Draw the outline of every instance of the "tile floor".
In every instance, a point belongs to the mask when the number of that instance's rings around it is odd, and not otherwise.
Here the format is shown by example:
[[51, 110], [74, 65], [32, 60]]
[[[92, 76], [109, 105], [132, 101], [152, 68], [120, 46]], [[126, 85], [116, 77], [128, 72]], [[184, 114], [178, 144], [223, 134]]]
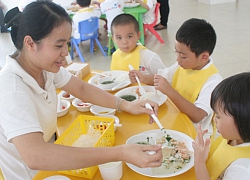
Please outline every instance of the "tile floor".
[[[156, 40], [156, 38], [149, 33], [147, 33], [146, 42], [146, 47], [155, 52], [161, 57], [166, 66], [170, 66], [175, 62], [176, 56], [174, 50], [175, 33], [184, 21], [192, 17], [205, 19], [213, 25], [215, 30], [217, 33], [217, 44], [213, 54], [212, 55], [215, 64], [219, 70], [223, 78], [225, 78], [234, 74], [250, 70], [250, 0], [237, 0], [236, 3], [229, 3], [214, 5], [209, 5], [197, 2], [197, 0], [175, 0], [170, 2], [170, 11], [168, 29], [166, 30], [159, 31], [166, 43], [162, 44]], [[87, 42], [82, 45], [82, 51], [85, 58], [90, 65], [92, 69], [109, 70], [109, 68], [111, 57], [104, 57], [99, 49], [93, 54], [89, 54], [89, 46]], [[10, 39], [9, 34], [0, 34], [0, 65], [3, 66], [5, 62], [6, 55], [14, 51], [14, 47]], [[100, 21], [100, 31], [103, 35], [100, 37], [102, 45], [106, 45], [106, 33], [103, 27], [103, 21]], [[79, 61], [79, 59], [75, 59], [75, 61]]]

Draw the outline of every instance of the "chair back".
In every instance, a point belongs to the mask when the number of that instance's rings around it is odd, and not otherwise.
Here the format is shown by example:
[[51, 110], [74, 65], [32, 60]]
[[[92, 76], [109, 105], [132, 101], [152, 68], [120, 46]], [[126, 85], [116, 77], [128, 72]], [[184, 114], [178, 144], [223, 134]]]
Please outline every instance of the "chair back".
[[79, 22], [78, 32], [79, 31], [81, 41], [87, 40], [93, 38], [98, 37], [99, 20], [99, 18], [97, 17], [90, 17], [92, 18]]
[[155, 11], [153, 12], [155, 12], [154, 16], [155, 14], [155, 19], [153, 23], [150, 25], [155, 26], [158, 20], [158, 15], [159, 11], [160, 3], [157, 2], [155, 7]]

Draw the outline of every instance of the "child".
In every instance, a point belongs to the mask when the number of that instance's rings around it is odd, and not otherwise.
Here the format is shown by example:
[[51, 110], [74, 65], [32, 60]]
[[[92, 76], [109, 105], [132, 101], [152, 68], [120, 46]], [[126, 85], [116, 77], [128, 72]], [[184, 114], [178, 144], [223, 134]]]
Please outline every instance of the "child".
[[[130, 113], [137, 114], [145, 113], [150, 114], [155, 113], [144, 107], [147, 102], [149, 102], [157, 112], [158, 105], [150, 101], [143, 101], [129, 102], [116, 97], [109, 93], [87, 83], [71, 75], [66, 69], [62, 67], [62, 63], [68, 54], [68, 42], [70, 41], [72, 26], [70, 17], [62, 7], [54, 3], [47, 1], [35, 1], [26, 6], [22, 13], [18, 12], [14, 13], [11, 9], [6, 15], [5, 18], [9, 27], [11, 27], [11, 37], [14, 44], [17, 49], [17, 53], [11, 56], [7, 56], [6, 63], [0, 73], [0, 84], [5, 86], [0, 86], [0, 165], [5, 180], [12, 180], [21, 179], [29, 180], [33, 178], [39, 170], [66, 170], [83, 168], [97, 165], [112, 161], [123, 161], [134, 164], [140, 167], [160, 166], [162, 161], [161, 146], [151, 145], [126, 144], [118, 146], [103, 148], [79, 148], [54, 144], [49, 141], [56, 131], [57, 117], [57, 100], [56, 89], [58, 88], [67, 92], [78, 98], [101, 106], [119, 109]], [[146, 154], [146, 151], [156, 151], [157, 153], [153, 155]]]
[[89, 7], [91, 3], [91, 0], [76, 0], [77, 4], [81, 7], [82, 7], [73, 17], [73, 23], [72, 36], [76, 39], [80, 39], [80, 35], [78, 29], [79, 22], [89, 19], [92, 17], [98, 17], [98, 19], [101, 15], [101, 14], [100, 10], [95, 9], [91, 7]]
[[157, 1], [155, 0], [134, 0], [138, 3], [146, 9], [147, 9], [147, 11], [144, 15], [143, 13], [143, 23], [145, 24], [149, 24], [153, 23], [155, 19], [155, 15], [154, 14], [156, 13], [154, 13]]
[[136, 73], [142, 83], [154, 85], [156, 89], [167, 95], [171, 100], [179, 109], [179, 110], [187, 115], [197, 128], [197, 123], [200, 123], [202, 127], [209, 130], [208, 136], [212, 134], [212, 125], [211, 120], [213, 115], [213, 111], [209, 105], [211, 93], [214, 88], [222, 79], [213, 63], [212, 59], [210, 56], [214, 49], [216, 42], [216, 34], [212, 26], [207, 22], [205, 20], [192, 18], [184, 22], [177, 32], [175, 47], [177, 55], [177, 62], [169, 68], [162, 70], [161, 75], [156, 75], [152, 74], [148, 75], [142, 74], [137, 71], [131, 71], [129, 72], [131, 82], [135, 82], [135, 75]]
[[141, 45], [136, 45], [140, 37], [139, 25], [136, 19], [132, 15], [128, 14], [121, 14], [116, 17], [113, 21], [111, 26], [112, 32], [112, 36], [113, 40], [117, 45], [119, 49], [113, 53], [112, 58], [110, 69], [113, 70], [122, 70], [129, 71], [128, 65], [131, 64], [134, 68], [134, 69], [138, 70], [143, 73], [148, 74], [153, 74], [157, 73], [157, 70], [165, 68], [165, 66], [157, 54], [149, 50], [145, 47]]
[[210, 152], [209, 154], [210, 139], [203, 140], [203, 137], [207, 130], [202, 131], [200, 125], [198, 129], [198, 135], [193, 145], [194, 151], [195, 169], [197, 180], [214, 180], [218, 179], [229, 180], [229, 179], [233, 180], [237, 179], [244, 180], [249, 180], [250, 176], [250, 103], [250, 73], [243, 73], [232, 76], [224, 80], [213, 90], [211, 98], [211, 106], [215, 112], [214, 121], [218, 131], [221, 135], [211, 143]]

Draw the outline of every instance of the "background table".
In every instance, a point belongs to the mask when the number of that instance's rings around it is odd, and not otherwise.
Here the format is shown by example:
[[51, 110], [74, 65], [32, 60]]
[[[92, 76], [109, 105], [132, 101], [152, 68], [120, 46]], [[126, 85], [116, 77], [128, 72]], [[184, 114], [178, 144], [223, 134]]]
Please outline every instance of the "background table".
[[[182, 132], [188, 135], [194, 139], [196, 135], [196, 131], [192, 123], [187, 116], [179, 111], [172, 102], [168, 99], [163, 105], [159, 107], [158, 117], [165, 129], [170, 129]], [[148, 115], [132, 115], [128, 113], [124, 112], [114, 114], [119, 117], [122, 127], [117, 128], [115, 135], [116, 139], [115, 145], [124, 144], [128, 138], [136, 134], [149, 130], [154, 129], [158, 129], [157, 123], [150, 124], [148, 123], [149, 117]], [[75, 107], [71, 106], [68, 114], [62, 117], [58, 118], [57, 126], [57, 133], [59, 137], [76, 118], [79, 115], [93, 115], [89, 112], [84, 113], [77, 111]], [[130, 169], [124, 162], [123, 165], [123, 175], [122, 180], [151, 180], [156, 178], [147, 177], [139, 174]], [[168, 180], [178, 180], [180, 179], [191, 180], [195, 179], [195, 175], [194, 168], [191, 168], [190, 170], [180, 175], [168, 178]], [[55, 171], [40, 171], [33, 180], [40, 180], [53, 175], [58, 175], [59, 173]], [[98, 171], [93, 178], [93, 180], [100, 180], [101, 178], [99, 171]], [[68, 177], [73, 180], [83, 180], [83, 178], [73, 177], [75, 176], [70, 176], [61, 174]], [[83, 79], [86, 81], [93, 75], [89, 74]]]

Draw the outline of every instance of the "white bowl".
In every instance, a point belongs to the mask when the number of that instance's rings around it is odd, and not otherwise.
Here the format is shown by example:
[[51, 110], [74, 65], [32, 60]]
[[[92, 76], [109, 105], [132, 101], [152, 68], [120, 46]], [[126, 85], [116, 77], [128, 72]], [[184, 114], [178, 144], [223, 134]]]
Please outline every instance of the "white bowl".
[[72, 101], [75, 97], [67, 92], [65, 91], [61, 91], [58, 96], [62, 99], [65, 100], [70, 101], [68, 102], [72, 102]]
[[92, 113], [97, 116], [112, 115], [114, 115], [116, 111], [116, 109], [108, 108], [95, 105], [92, 105], [90, 109], [91, 113]]
[[100, 78], [99, 78], [97, 82], [98, 86], [102, 88], [103, 89], [112, 89], [112, 87], [113, 87], [118, 84], [115, 82], [113, 77], [102, 77]]
[[117, 96], [119, 97], [127, 101], [133, 102], [132, 101], [138, 100], [138, 94], [131, 92], [124, 92], [122, 93], [121, 93]]
[[57, 117], [60, 117], [66, 115], [68, 113], [70, 105], [70, 102], [66, 100], [61, 100], [61, 108], [59, 111], [57, 108]]
[[120, 125], [119, 118], [117, 116], [113, 115], [102, 115], [100, 116], [106, 117], [110, 117], [114, 119], [114, 131], [115, 129], [115, 132], [117, 127], [121, 127], [122, 125], [121, 123]]
[[131, 136], [126, 142], [126, 144], [146, 144], [144, 145], [149, 144], [154, 145], [156, 144], [156, 140], [151, 136], [148, 134], [136, 134], [138, 135]]
[[89, 111], [91, 106], [93, 105], [90, 103], [83, 102], [83, 101], [77, 98], [76, 98], [72, 101], [72, 105], [77, 108], [77, 110], [81, 112], [85, 112]]

